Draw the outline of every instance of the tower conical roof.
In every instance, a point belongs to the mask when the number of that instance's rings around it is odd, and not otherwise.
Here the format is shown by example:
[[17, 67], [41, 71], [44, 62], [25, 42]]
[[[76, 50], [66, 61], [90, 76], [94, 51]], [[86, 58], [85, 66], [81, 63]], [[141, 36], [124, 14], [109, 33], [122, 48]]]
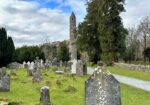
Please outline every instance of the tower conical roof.
[[75, 13], [73, 11], [71, 14], [71, 17], [75, 17]]

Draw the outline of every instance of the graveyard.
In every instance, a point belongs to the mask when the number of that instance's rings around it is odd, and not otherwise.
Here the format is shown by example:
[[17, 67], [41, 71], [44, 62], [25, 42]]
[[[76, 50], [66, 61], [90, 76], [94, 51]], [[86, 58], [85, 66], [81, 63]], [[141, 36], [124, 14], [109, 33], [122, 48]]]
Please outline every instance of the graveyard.
[[[67, 75], [56, 74], [51, 70], [57, 67], [52, 67], [47, 70], [45, 69], [42, 70], [43, 79], [41, 82], [37, 83], [33, 83], [32, 81], [32, 77], [28, 76], [27, 74], [27, 70], [25, 69], [17, 69], [16, 71], [16, 75], [12, 75], [11, 78], [10, 88], [10, 92], [1, 92], [0, 95], [0, 101], [13, 103], [20, 103], [20, 105], [39, 105], [40, 92], [40, 88], [43, 86], [49, 86], [50, 90], [50, 96], [51, 102], [55, 105], [84, 105], [84, 82], [88, 79], [89, 75], [86, 75], [82, 77], [77, 76], [71, 77], [73, 76], [66, 74]], [[150, 103], [150, 101], [148, 100], [150, 96], [150, 93], [124, 84], [121, 84], [121, 91], [122, 105], [149, 105]], [[8, 74], [10, 74], [10, 70], [8, 70]], [[65, 68], [61, 68], [62, 70]], [[15, 104], [13, 105], [17, 105], [19, 104]]]
[[136, 2], [132, 2], [129, 0], [9, 0], [11, 1], [1, 0], [0, 7], [0, 88], [0, 105], [150, 105], [150, 15], [148, 14], [150, 10], [148, 1], [144, 0]]

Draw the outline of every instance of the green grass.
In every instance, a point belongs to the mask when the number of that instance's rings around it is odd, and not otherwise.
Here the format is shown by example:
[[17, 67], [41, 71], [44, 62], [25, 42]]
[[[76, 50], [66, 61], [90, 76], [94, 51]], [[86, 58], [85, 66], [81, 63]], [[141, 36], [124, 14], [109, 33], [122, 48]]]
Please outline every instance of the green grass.
[[[48, 71], [42, 69], [43, 81], [39, 83], [32, 83], [32, 78], [28, 76], [27, 77], [27, 73], [25, 69], [20, 69], [18, 70], [17, 71], [17, 75], [11, 77], [11, 88], [10, 92], [0, 92], [0, 100], [5, 100], [11, 102], [21, 102], [25, 104], [23, 105], [34, 105], [39, 103], [40, 93], [40, 89], [41, 87], [46, 85], [50, 87], [50, 94], [53, 105], [84, 105], [84, 82], [88, 77], [87, 75], [83, 77], [77, 77], [75, 76], [74, 78], [68, 75], [66, 75], [64, 76], [53, 73], [50, 68]], [[123, 104], [121, 105], [150, 105], [150, 100], [147, 99], [150, 97], [150, 93], [134, 88], [128, 86], [123, 84], [121, 84], [121, 88], [122, 102]], [[71, 89], [68, 87], [72, 87]]]
[[121, 91], [122, 101], [122, 105], [150, 105], [150, 92], [148, 92], [138, 89], [131, 87], [127, 85], [121, 84]]
[[146, 65], [150, 65], [150, 62], [146, 61], [147, 62], [141, 61], [133, 61], [128, 64], [137, 64]]
[[131, 70], [122, 68], [115, 66], [110, 66], [112, 67], [108, 67], [108, 70], [112, 73], [120, 75], [122, 75], [135, 78], [143, 80], [150, 81], [150, 72], [144, 72]]

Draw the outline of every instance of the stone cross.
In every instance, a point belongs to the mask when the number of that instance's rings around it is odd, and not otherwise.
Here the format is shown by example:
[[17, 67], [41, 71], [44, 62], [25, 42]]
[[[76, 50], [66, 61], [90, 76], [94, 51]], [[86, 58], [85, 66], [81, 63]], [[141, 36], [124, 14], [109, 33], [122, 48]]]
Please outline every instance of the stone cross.
[[45, 86], [41, 88], [41, 90], [40, 103], [43, 105], [51, 105], [49, 91], [49, 87]]
[[119, 82], [114, 78], [114, 76], [109, 73], [108, 73], [102, 68], [97, 68], [97, 69], [93, 74], [93, 76], [92, 74], [86, 82], [85, 80], [85, 105], [121, 105], [121, 101], [120, 90]]
[[39, 57], [36, 57], [35, 62], [35, 69], [39, 69], [40, 67], [40, 62]]

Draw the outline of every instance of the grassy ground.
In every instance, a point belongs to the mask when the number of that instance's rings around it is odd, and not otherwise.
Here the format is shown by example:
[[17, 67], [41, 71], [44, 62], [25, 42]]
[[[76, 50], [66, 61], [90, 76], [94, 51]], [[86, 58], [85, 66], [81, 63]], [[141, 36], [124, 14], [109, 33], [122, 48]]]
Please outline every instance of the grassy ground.
[[[70, 75], [66, 75], [64, 76], [53, 73], [51, 69], [47, 71], [42, 69], [43, 81], [39, 83], [32, 83], [32, 78], [28, 76], [25, 69], [20, 69], [18, 70], [17, 71], [17, 75], [11, 77], [11, 88], [10, 92], [0, 92], [0, 100], [2, 100], [12, 102], [21, 102], [25, 104], [26, 105], [34, 105], [39, 103], [40, 93], [40, 89], [41, 87], [46, 85], [50, 87], [50, 94], [53, 105], [84, 105], [84, 82], [88, 77], [89, 76], [79, 77], [71, 77]], [[133, 88], [123, 84], [121, 84], [121, 85], [122, 105], [150, 105], [150, 99], [149, 101], [150, 93], [150, 92], [146, 92], [138, 89]]]
[[120, 75], [122, 75], [135, 78], [143, 80], [150, 81], [150, 72], [144, 72], [131, 70], [122, 68], [115, 66], [111, 67], [108, 67], [108, 70], [112, 73]]

